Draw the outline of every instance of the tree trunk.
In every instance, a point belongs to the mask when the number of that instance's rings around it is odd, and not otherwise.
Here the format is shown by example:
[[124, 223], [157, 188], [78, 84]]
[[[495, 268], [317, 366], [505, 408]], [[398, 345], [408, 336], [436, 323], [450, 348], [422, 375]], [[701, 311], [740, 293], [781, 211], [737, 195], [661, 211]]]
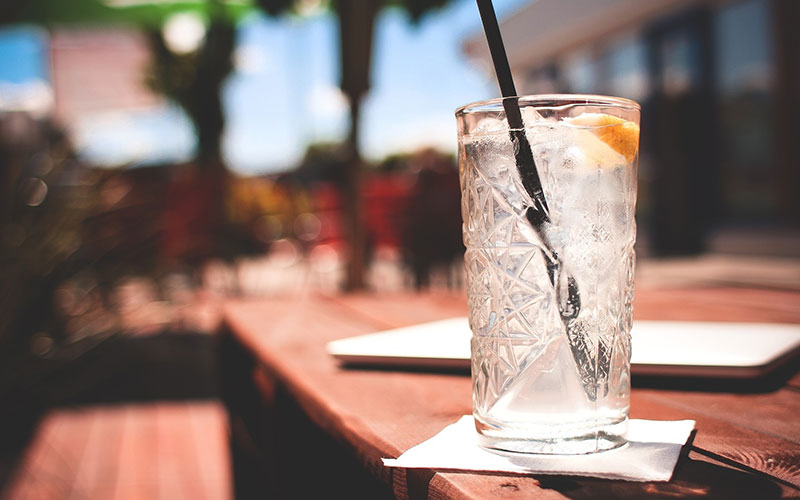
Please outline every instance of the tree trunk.
[[369, 89], [369, 83], [372, 42], [375, 22], [380, 5], [379, 0], [341, 0], [336, 4], [340, 30], [341, 70], [341, 89], [348, 98], [350, 103], [351, 124], [346, 147], [347, 154], [346, 169], [342, 191], [344, 201], [343, 226], [346, 231], [348, 247], [347, 278], [345, 289], [351, 291], [365, 288], [366, 254], [366, 235], [362, 212], [361, 180], [363, 167], [363, 162], [359, 152], [359, 116], [361, 99]]
[[197, 143], [194, 167], [191, 171], [177, 173], [169, 188], [183, 194], [184, 198], [169, 199], [173, 212], [167, 218], [172, 221], [165, 231], [170, 237], [170, 241], [181, 241], [181, 244], [165, 243], [166, 254], [172, 258], [196, 263], [206, 258], [219, 255], [223, 248], [225, 224], [224, 202], [229, 173], [221, 156], [221, 141], [225, 123], [221, 94], [222, 85], [232, 69], [231, 56], [235, 43], [235, 27], [225, 20], [213, 19], [209, 26], [204, 44], [195, 54], [176, 54], [170, 51], [160, 30], [150, 32], [154, 61], [150, 85], [180, 105], [192, 122], [196, 133]]
[[227, 22], [215, 20], [210, 24], [204, 45], [199, 53], [196, 71], [189, 93], [186, 97], [185, 106], [195, 125], [197, 136], [197, 162], [200, 169], [213, 171], [224, 176], [225, 170], [221, 155], [221, 140], [224, 127], [224, 117], [221, 98], [222, 85], [232, 69], [231, 56], [235, 43], [235, 28]]
[[351, 291], [365, 288], [366, 257], [366, 234], [364, 221], [362, 216], [363, 206], [361, 183], [362, 179], [363, 162], [358, 151], [358, 145], [359, 117], [360, 105], [359, 101], [353, 101], [350, 106], [351, 116], [351, 126], [347, 143], [347, 156], [346, 171], [343, 177], [344, 183], [341, 189], [344, 201], [344, 223], [342, 227], [346, 228], [348, 239], [348, 257], [345, 289]]

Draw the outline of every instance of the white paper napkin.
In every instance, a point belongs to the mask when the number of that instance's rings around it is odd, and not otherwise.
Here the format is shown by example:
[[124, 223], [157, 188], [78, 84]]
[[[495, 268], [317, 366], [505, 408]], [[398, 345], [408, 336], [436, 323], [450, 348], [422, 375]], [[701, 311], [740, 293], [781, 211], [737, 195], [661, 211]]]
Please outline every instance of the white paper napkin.
[[457, 422], [448, 426], [430, 439], [408, 450], [396, 459], [383, 459], [384, 465], [392, 467], [485, 471], [530, 474], [549, 474], [585, 476], [636, 481], [668, 481], [671, 477], [679, 456], [681, 448], [686, 442], [695, 425], [693, 420], [673, 421], [629, 420], [628, 444], [616, 449], [588, 455], [535, 455], [513, 454], [504, 455], [490, 452], [479, 446], [472, 416], [464, 416]]

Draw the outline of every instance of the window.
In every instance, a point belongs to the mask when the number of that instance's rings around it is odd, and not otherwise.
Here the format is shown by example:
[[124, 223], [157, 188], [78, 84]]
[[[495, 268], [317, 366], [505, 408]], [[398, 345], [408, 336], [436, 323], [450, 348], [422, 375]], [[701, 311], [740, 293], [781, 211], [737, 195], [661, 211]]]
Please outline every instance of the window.
[[648, 67], [646, 57], [646, 47], [638, 37], [629, 37], [616, 43], [611, 46], [605, 56], [605, 69], [607, 84], [606, 93], [639, 101], [643, 100], [649, 92]]
[[713, 40], [717, 66], [715, 82], [720, 128], [720, 167], [722, 187], [721, 195], [724, 213], [728, 218], [765, 220], [775, 214], [777, 209], [775, 190], [775, 169], [772, 163], [773, 137], [771, 105], [772, 101], [773, 63], [770, 14], [768, 2], [764, 0], [748, 0], [725, 7], [717, 12], [713, 26]]
[[594, 58], [590, 51], [583, 50], [569, 55], [563, 61], [561, 65], [562, 86], [566, 92], [575, 93], [594, 93], [598, 92], [596, 65]]

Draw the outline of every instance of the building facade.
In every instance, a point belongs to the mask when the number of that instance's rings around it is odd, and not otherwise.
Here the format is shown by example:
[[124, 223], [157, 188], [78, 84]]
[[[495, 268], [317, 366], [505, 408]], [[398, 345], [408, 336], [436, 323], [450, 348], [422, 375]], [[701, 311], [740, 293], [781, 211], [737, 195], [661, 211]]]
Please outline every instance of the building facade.
[[[793, 0], [537, 0], [500, 23], [519, 91], [527, 94], [560, 92], [608, 94], [631, 98], [643, 104], [640, 164], [640, 225], [648, 235], [653, 251], [661, 255], [695, 253], [706, 249], [710, 235], [722, 228], [769, 228], [774, 232], [796, 232], [800, 226], [800, 36], [796, 26], [800, 24], [800, 2]], [[484, 35], [476, 34], [463, 44], [467, 55], [492, 71]]]

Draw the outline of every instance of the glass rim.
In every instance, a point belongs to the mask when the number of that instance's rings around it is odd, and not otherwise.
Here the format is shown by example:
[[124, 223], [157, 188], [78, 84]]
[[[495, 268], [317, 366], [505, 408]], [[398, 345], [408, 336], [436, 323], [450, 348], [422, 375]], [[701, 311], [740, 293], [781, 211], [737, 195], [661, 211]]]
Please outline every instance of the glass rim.
[[[639, 103], [630, 99], [620, 97], [588, 94], [535, 94], [518, 96], [520, 107], [533, 107], [539, 109], [555, 109], [573, 106], [587, 105], [606, 106], [612, 106], [632, 110], [640, 111], [641, 107]], [[502, 104], [505, 98], [501, 97], [473, 102], [457, 108], [455, 112], [456, 117], [474, 113], [504, 111]]]

